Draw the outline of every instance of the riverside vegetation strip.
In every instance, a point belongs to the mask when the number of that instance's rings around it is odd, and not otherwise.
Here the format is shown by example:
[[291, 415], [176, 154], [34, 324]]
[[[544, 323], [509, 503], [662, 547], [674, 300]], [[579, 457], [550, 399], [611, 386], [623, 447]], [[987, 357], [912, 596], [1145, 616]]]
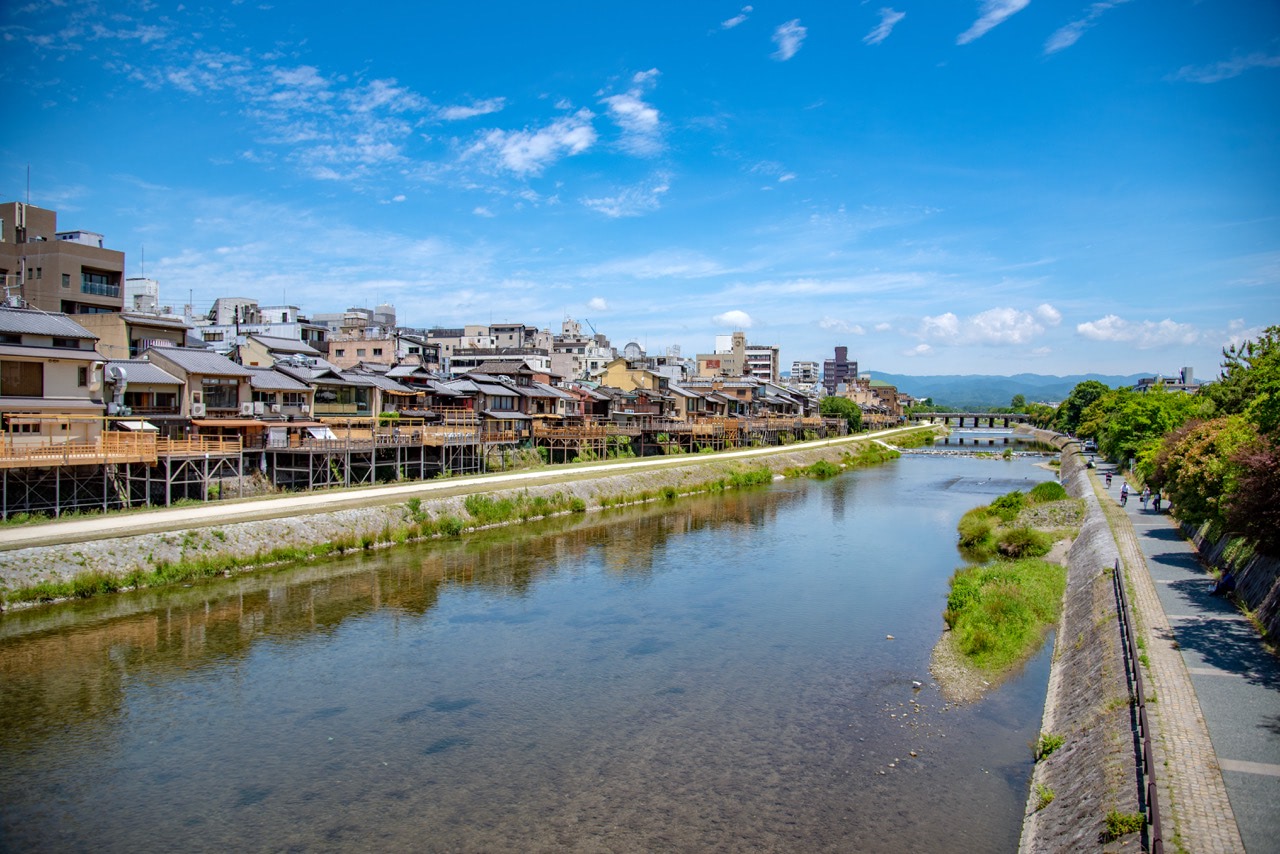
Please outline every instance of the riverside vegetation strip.
[[1066, 569], [1056, 561], [1044, 560], [1055, 544], [1073, 539], [1083, 518], [1083, 503], [1069, 498], [1064, 488], [1056, 482], [1044, 482], [1025, 493], [1016, 490], [965, 514], [958, 525], [960, 549], [967, 559], [982, 562], [955, 570], [943, 617], [947, 627], [935, 650], [932, 671], [950, 699], [959, 701], [974, 700], [1034, 654], [1047, 631], [1058, 622], [1066, 580]]
[[[691, 455], [687, 465], [585, 478], [582, 471], [566, 473], [566, 482], [553, 485], [489, 491], [327, 512], [267, 521], [242, 522], [216, 527], [107, 539], [71, 545], [35, 547], [0, 553], [0, 601], [5, 609], [183, 582], [435, 538], [457, 537], [474, 530], [560, 514], [581, 513], [614, 507], [762, 485], [778, 477], [823, 477], [896, 458], [899, 452], [861, 437], [843, 445], [789, 446], [755, 459], [749, 464], [710, 455]], [[895, 440], [904, 447], [928, 442], [932, 428], [896, 435]]]

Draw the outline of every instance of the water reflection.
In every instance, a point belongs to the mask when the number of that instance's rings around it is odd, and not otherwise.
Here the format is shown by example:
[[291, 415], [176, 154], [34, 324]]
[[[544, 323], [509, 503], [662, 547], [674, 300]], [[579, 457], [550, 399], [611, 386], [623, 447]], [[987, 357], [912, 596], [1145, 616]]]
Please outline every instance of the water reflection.
[[575, 847], [635, 850], [655, 847], [813, 850], [992, 849], [1014, 845], [1047, 669], [1047, 654], [984, 704], [948, 710], [931, 687], [913, 692], [912, 679], [925, 678], [948, 574], [956, 563], [954, 520], [983, 494], [1048, 475], [1027, 465], [946, 459], [906, 460], [821, 483], [787, 483], [761, 491], [569, 519], [255, 577], [5, 618], [0, 656], [0, 833], [15, 848], [257, 847], [521, 850]]

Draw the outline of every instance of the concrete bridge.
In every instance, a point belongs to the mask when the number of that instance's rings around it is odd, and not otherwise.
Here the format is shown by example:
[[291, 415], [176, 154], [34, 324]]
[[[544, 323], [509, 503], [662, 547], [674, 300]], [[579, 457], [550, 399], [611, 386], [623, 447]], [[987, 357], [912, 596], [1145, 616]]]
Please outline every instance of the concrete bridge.
[[1014, 424], [1027, 423], [1030, 419], [1029, 415], [1020, 413], [964, 412], [925, 412], [913, 414], [912, 418], [963, 428], [967, 426], [992, 428], [999, 427], [1007, 428]]

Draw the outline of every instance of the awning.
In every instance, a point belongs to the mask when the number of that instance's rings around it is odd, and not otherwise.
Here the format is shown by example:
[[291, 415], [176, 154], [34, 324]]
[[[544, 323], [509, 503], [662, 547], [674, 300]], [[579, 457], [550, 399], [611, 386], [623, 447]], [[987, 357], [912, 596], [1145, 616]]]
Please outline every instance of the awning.
[[158, 432], [158, 427], [150, 422], [141, 420], [122, 420], [114, 422], [117, 426], [130, 431], [154, 431]]
[[336, 440], [339, 438], [326, 426], [320, 426], [316, 427], [307, 427], [308, 431], [313, 438], [324, 440]]

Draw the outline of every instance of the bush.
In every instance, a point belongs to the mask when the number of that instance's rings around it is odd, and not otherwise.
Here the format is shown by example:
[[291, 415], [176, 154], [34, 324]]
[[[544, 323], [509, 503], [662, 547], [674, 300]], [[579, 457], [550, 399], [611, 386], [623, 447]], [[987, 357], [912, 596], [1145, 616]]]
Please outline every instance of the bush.
[[1065, 585], [1065, 568], [1038, 560], [1028, 559], [958, 569], [951, 579], [951, 589], [943, 617], [952, 631], [957, 650], [979, 669], [990, 672], [999, 672], [1026, 658], [1039, 646], [1044, 632], [1057, 621]]
[[1031, 503], [1040, 503], [1063, 500], [1069, 497], [1064, 487], [1056, 481], [1045, 481], [1038, 484], [1029, 491], [1028, 496]]
[[1038, 762], [1048, 757], [1065, 743], [1065, 737], [1060, 735], [1047, 733], [1041, 733], [1034, 749], [1034, 760]]
[[1040, 557], [1048, 553], [1052, 546], [1053, 538], [1049, 535], [1030, 528], [1021, 527], [1019, 528], [1003, 529], [996, 535], [998, 552], [1005, 557], [1014, 559], [1030, 557]]
[[994, 500], [989, 506], [992, 513], [1005, 522], [1013, 522], [1026, 504], [1026, 495], [1019, 491], [1013, 491]]
[[1114, 841], [1128, 834], [1142, 831], [1145, 826], [1145, 818], [1142, 813], [1122, 813], [1112, 808], [1106, 816], [1106, 829], [1103, 837], [1105, 841]]

